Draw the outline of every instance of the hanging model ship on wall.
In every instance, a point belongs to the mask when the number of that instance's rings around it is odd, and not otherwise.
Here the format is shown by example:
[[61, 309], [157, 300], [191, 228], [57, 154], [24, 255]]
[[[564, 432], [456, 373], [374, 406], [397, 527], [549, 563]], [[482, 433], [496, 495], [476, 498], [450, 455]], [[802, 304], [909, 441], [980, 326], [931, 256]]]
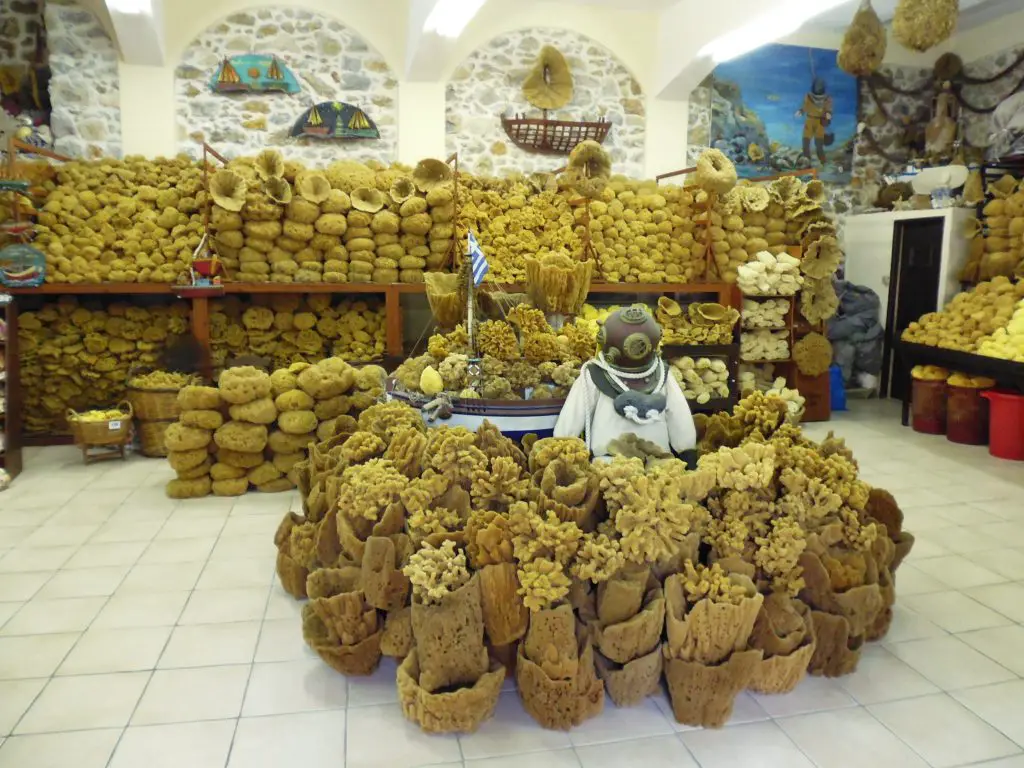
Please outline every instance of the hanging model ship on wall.
[[537, 62], [522, 85], [523, 95], [530, 104], [542, 111], [542, 117], [534, 118], [519, 114], [512, 117], [502, 116], [502, 124], [505, 132], [516, 145], [527, 151], [549, 154], [568, 154], [580, 143], [587, 140], [603, 143], [611, 130], [611, 123], [605, 120], [591, 121], [568, 121], [548, 119], [548, 111], [560, 109], [572, 101], [574, 90], [573, 78], [568, 63], [562, 54], [552, 46], [546, 46], [541, 50]]
[[380, 132], [374, 121], [370, 119], [362, 109], [351, 104], [336, 101], [317, 103], [301, 114], [294, 124], [289, 135], [294, 138], [341, 139], [345, 140], [358, 139], [380, 139]]
[[211, 90], [217, 93], [254, 93], [277, 92], [292, 94], [300, 92], [300, 88], [295, 74], [274, 55], [262, 54], [244, 54], [224, 58], [210, 81]]

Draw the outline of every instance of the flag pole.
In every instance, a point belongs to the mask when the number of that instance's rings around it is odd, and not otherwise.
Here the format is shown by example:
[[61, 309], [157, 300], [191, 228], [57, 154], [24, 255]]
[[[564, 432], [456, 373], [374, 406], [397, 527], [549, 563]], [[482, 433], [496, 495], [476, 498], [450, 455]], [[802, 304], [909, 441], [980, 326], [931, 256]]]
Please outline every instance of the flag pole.
[[467, 283], [467, 331], [470, 350], [476, 355], [473, 309], [474, 305], [475, 277], [472, 266], [472, 262], [470, 250], [470, 240], [471, 234], [467, 232], [466, 251], [463, 268], [469, 271]]

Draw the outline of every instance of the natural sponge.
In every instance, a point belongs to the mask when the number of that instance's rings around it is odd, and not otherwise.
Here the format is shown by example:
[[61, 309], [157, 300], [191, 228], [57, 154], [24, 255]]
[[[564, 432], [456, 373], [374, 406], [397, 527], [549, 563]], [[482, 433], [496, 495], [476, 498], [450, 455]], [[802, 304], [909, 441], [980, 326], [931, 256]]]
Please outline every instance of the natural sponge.
[[184, 410], [211, 410], [219, 408], [221, 404], [221, 398], [218, 389], [212, 387], [192, 385], [183, 388], [178, 392], [177, 400], [178, 406]]
[[272, 387], [270, 375], [263, 371], [252, 366], [242, 366], [228, 369], [221, 374], [218, 385], [221, 398], [229, 404], [244, 404], [270, 395]]
[[255, 424], [271, 424], [276, 420], [278, 412], [274, 401], [269, 397], [263, 397], [243, 404], [230, 406], [229, 411], [232, 419]]
[[169, 426], [165, 432], [164, 439], [165, 445], [169, 451], [189, 451], [206, 447], [210, 442], [212, 434], [209, 430], [186, 426], [179, 423], [174, 423]]
[[233, 421], [224, 425], [214, 433], [214, 440], [219, 448], [248, 453], [255, 453], [263, 450], [267, 444], [268, 434], [266, 426]]
[[278, 421], [278, 426], [283, 432], [294, 435], [303, 435], [314, 431], [318, 424], [318, 420], [314, 412], [299, 410], [297, 411], [290, 411], [280, 414]]

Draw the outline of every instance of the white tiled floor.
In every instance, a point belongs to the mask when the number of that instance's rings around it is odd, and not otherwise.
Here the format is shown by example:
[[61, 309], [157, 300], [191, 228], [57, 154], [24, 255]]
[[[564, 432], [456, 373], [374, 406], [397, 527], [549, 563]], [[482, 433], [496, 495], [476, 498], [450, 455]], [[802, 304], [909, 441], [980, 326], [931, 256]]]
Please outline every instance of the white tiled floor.
[[1024, 465], [992, 460], [983, 448], [967, 448], [902, 428], [892, 404], [856, 403], [854, 412], [809, 430], [817, 437], [832, 427], [854, 447], [866, 480], [894, 492], [919, 543], [898, 575], [896, 618], [887, 640], [866, 649], [856, 674], [836, 680], [809, 678], [787, 697], [740, 695], [731, 724], [719, 732], [676, 725], [663, 696], [629, 711], [608, 706], [600, 717], [567, 734], [542, 730], [527, 716], [511, 688], [500, 697], [496, 718], [462, 738], [427, 736], [403, 719], [396, 702], [394, 662], [386, 661], [372, 678], [344, 680], [308, 651], [301, 640], [298, 605], [274, 583], [273, 532], [295, 494], [174, 502], [163, 497], [166, 463], [147, 460], [83, 467], [73, 448], [28, 451], [28, 471], [0, 499], [0, 768], [278, 768], [287, 764], [335, 768], [409, 768], [422, 765], [464, 765], [470, 768], [568, 767], [727, 768], [739, 766], [844, 768], [987, 765], [991, 768], [1024, 768]]

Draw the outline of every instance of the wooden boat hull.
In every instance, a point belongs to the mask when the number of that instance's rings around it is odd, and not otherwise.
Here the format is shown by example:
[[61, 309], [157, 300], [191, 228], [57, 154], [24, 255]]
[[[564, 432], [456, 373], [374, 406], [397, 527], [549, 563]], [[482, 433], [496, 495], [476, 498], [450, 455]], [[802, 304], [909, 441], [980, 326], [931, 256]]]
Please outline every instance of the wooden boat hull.
[[[454, 398], [452, 402], [452, 413], [450, 417], [437, 419], [427, 426], [461, 426], [475, 432], [486, 420], [498, 427], [505, 436], [518, 440], [528, 434], [535, 434], [540, 438], [553, 436], [555, 424], [565, 402], [564, 398], [544, 400], [506, 400], [462, 399]], [[420, 404], [404, 392], [394, 391], [388, 394], [390, 398], [416, 406]]]

